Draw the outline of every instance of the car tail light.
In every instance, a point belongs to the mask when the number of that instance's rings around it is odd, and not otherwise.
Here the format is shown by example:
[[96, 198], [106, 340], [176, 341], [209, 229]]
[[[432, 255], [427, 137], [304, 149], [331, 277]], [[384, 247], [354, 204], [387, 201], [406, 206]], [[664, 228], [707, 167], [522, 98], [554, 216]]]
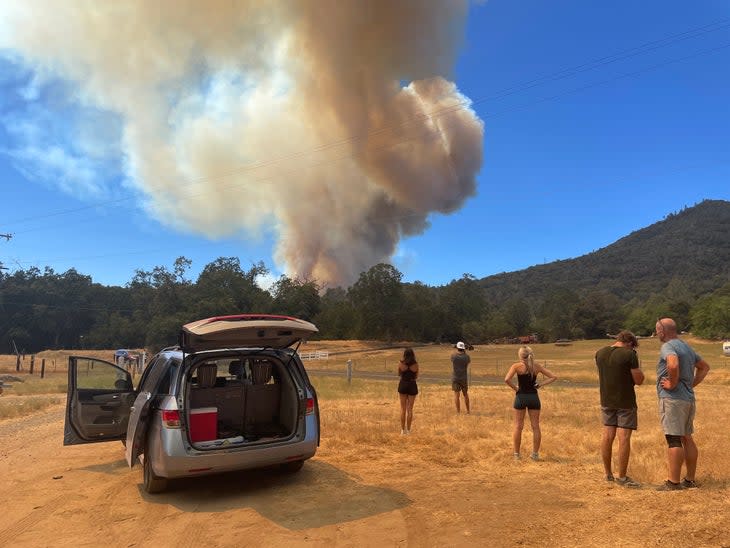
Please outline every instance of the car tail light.
[[312, 398], [308, 398], [306, 404], [306, 409], [305, 413], [306, 415], [310, 415], [314, 413], [314, 399]]
[[180, 415], [178, 410], [162, 410], [162, 422], [164, 427], [169, 428], [180, 428]]

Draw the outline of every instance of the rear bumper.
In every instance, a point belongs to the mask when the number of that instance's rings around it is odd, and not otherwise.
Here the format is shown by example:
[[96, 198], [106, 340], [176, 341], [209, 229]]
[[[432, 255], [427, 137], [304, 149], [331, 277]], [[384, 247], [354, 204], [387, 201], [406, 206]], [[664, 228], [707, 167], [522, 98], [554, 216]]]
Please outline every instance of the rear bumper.
[[316, 418], [309, 415], [306, 420], [308, 434], [304, 440], [296, 441], [281, 440], [265, 444], [233, 445], [223, 448], [198, 450], [183, 442], [183, 430], [156, 431], [150, 439], [150, 449], [152, 460], [152, 467], [156, 475], [166, 478], [182, 478], [258, 468], [281, 464], [296, 460], [307, 460], [315, 455], [317, 448]]

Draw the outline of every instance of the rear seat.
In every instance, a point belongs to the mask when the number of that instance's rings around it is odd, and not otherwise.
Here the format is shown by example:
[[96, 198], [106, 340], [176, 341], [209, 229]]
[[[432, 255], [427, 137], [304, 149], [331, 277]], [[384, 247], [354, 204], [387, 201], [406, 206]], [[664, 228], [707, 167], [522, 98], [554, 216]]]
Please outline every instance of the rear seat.
[[226, 378], [216, 378], [217, 370], [216, 363], [199, 365], [197, 376], [198, 382], [193, 384], [190, 391], [190, 408], [217, 407], [218, 427], [219, 437], [240, 436], [244, 429], [244, 414], [246, 397], [244, 387], [240, 382], [226, 383]]

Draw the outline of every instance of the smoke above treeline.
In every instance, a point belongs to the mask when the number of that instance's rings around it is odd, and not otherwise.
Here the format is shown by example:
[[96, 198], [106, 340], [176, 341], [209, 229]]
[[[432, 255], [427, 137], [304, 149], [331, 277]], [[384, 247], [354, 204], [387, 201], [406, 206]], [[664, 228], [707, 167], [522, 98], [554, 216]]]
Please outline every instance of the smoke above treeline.
[[[428, 214], [454, 212], [475, 192], [475, 177], [482, 164], [483, 125], [451, 80], [468, 12], [467, 0], [334, 0], [268, 1], [130, 0], [122, 2], [25, 0], [5, 3], [0, 10], [0, 54], [31, 69], [37, 82], [56, 80], [67, 82], [66, 95], [80, 108], [111, 113], [119, 125], [118, 150], [127, 180], [139, 190], [151, 215], [177, 228], [215, 238], [238, 235], [248, 238], [275, 237], [275, 261], [288, 275], [332, 285], [351, 284], [363, 270], [390, 259], [402, 237], [421, 233], [428, 228]], [[82, 131], [77, 138], [89, 140], [86, 150], [96, 150], [105, 133], [100, 126], [97, 131]]]

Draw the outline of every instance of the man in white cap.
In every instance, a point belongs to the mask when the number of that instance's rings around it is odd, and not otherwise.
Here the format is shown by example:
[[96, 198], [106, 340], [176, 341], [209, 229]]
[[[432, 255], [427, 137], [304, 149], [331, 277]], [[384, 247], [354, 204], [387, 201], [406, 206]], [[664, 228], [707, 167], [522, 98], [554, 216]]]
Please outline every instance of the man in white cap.
[[455, 404], [457, 413], [460, 413], [460, 392], [464, 397], [464, 401], [467, 415], [470, 413], [470, 406], [468, 392], [468, 378], [467, 369], [470, 362], [470, 357], [466, 352], [466, 347], [464, 342], [459, 341], [456, 345], [456, 351], [451, 355], [452, 369], [452, 389], [455, 395]]

